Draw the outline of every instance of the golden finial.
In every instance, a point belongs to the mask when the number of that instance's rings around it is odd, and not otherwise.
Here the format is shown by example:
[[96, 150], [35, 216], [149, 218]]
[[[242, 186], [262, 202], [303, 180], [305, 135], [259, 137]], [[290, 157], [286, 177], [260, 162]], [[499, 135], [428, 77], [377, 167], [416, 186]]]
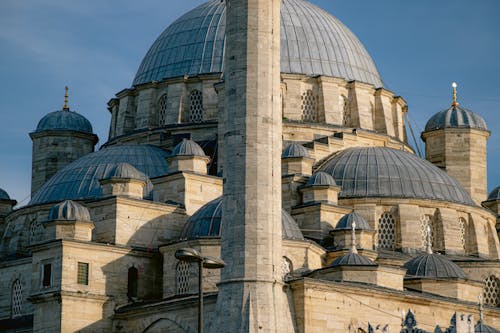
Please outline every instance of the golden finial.
[[457, 83], [455, 82], [452, 83], [453, 91], [453, 98], [452, 107], [456, 107], [460, 104], [457, 101]]
[[63, 110], [65, 111], [69, 111], [68, 101], [69, 95], [68, 90], [69, 92], [69, 90], [68, 86], [65, 86], [65, 96]]

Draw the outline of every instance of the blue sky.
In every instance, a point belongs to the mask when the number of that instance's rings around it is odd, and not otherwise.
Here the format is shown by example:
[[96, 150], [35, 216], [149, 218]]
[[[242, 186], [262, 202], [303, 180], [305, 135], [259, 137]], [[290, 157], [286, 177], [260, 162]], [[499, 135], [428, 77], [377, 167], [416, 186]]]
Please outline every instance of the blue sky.
[[[84, 0], [0, 0], [0, 107], [2, 118], [0, 125], [0, 187], [24, 205], [29, 200], [31, 169], [31, 142], [28, 133], [34, 130], [40, 118], [47, 113], [61, 108], [63, 104], [64, 86], [70, 86], [70, 107], [90, 119], [102, 145], [106, 141], [110, 116], [106, 108], [106, 102], [121, 90], [130, 86], [141, 60], [154, 40], [175, 18], [204, 1], [200, 0]], [[459, 83], [459, 101], [461, 105], [483, 115], [492, 133], [488, 145], [488, 177], [490, 190], [500, 183], [500, 123], [497, 118], [500, 111], [500, 36], [500, 0], [423, 0], [415, 1], [393, 0], [311, 0], [316, 4], [336, 16], [350, 28], [364, 44], [375, 61], [387, 88], [406, 99], [415, 131], [420, 132], [428, 118], [451, 104], [451, 81]]]

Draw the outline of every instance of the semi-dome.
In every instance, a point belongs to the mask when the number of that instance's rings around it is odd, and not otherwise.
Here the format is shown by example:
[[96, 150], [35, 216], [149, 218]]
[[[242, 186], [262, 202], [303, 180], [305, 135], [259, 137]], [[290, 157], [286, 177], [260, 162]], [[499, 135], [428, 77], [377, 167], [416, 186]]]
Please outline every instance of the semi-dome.
[[10, 197], [6, 191], [0, 188], [0, 200], [11, 200]]
[[65, 130], [93, 134], [92, 124], [83, 116], [81, 114], [71, 111], [63, 110], [61, 111], [55, 111], [48, 114], [43, 117], [39, 122], [35, 131], [36, 132], [48, 131], [57, 130]]
[[352, 228], [352, 223], [355, 222], [356, 228], [358, 230], [371, 230], [371, 228], [367, 221], [359, 214], [356, 212], [351, 212], [351, 213], [344, 215], [338, 222], [335, 228], [337, 230], [347, 229], [351, 230]]
[[[375, 64], [362, 44], [354, 34], [334, 16], [305, 0], [283, 0], [281, 4], [281, 72], [311, 75], [324, 75], [344, 78], [348, 80], [357, 80], [380, 88], [383, 84]], [[224, 58], [226, 18], [226, 1], [211, 0], [186, 13], [164, 30], [148, 51], [141, 64], [132, 84], [137, 85], [169, 78], [187, 75], [191, 76], [210, 73], [220, 73], [224, 71]]]
[[291, 143], [283, 150], [281, 158], [287, 158], [304, 157], [308, 158], [310, 157], [308, 152], [306, 148], [302, 145], [295, 143]]
[[489, 193], [487, 200], [488, 201], [500, 200], [500, 186], [497, 187]]
[[459, 183], [445, 172], [431, 163], [405, 151], [383, 147], [348, 148], [334, 155], [318, 169], [332, 175], [336, 182], [342, 188], [338, 198], [361, 198], [372, 197], [411, 198], [437, 200], [452, 202], [474, 206], [475, 205], [470, 196]]
[[71, 200], [66, 200], [54, 206], [50, 209], [48, 217], [48, 221], [60, 220], [67, 221], [91, 221], [90, 213], [88, 209], [82, 205]]
[[447, 128], [467, 128], [483, 130], [488, 131], [487, 126], [485, 120], [479, 115], [470, 110], [461, 107], [457, 106], [453, 106], [448, 109], [439, 112], [432, 116], [428, 121], [425, 127], [425, 132], [429, 131]]
[[[100, 181], [113, 169], [120, 163], [128, 163], [141, 172], [150, 178], [161, 176], [168, 173], [168, 166], [166, 159], [170, 154], [166, 151], [157, 147], [149, 145], [124, 145], [122, 146], [113, 146], [104, 148], [96, 152], [87, 155], [71, 163], [59, 171], [34, 194], [29, 205], [33, 205], [64, 200], [69, 199], [73, 200], [80, 199], [97, 199], [101, 194], [101, 188]], [[145, 190], [145, 197], [149, 194], [152, 189], [152, 184], [148, 181]]]
[[332, 267], [343, 266], [378, 266], [375, 262], [368, 258], [357, 253], [351, 252], [336, 258], [332, 263], [330, 266]]
[[306, 184], [306, 186], [337, 186], [337, 185], [334, 179], [330, 174], [320, 171], [312, 175], [309, 179]]
[[195, 141], [187, 139], [184, 139], [176, 145], [173, 150], [171, 155], [174, 156], [206, 156], [203, 150]]
[[147, 176], [128, 163], [118, 163], [112, 167], [105, 175], [103, 179], [114, 179], [112, 178], [121, 179], [132, 179], [144, 181], [148, 180]]
[[431, 253], [426, 253], [413, 258], [404, 265], [407, 270], [406, 277], [431, 278], [458, 278], [465, 279], [466, 276], [463, 270], [457, 265], [443, 255]]
[[[203, 206], [188, 219], [181, 234], [181, 239], [188, 239], [209, 238], [220, 237], [221, 232], [222, 205], [223, 201], [221, 196]], [[304, 239], [303, 235], [294, 219], [284, 210], [282, 210], [282, 235], [283, 239], [300, 240]]]

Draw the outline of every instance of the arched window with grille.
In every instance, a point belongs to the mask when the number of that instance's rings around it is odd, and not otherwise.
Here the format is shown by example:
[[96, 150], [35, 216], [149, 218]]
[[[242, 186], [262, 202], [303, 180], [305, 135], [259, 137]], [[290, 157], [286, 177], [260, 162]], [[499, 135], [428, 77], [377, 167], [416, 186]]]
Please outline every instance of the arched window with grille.
[[22, 315], [22, 307], [23, 293], [21, 281], [17, 278], [12, 285], [11, 298], [11, 314], [12, 318], [18, 317]]
[[378, 247], [384, 249], [394, 250], [396, 241], [396, 222], [393, 216], [390, 212], [384, 212], [379, 219], [378, 234]]
[[492, 275], [487, 277], [484, 281], [484, 303], [487, 305], [496, 307], [500, 306], [500, 280], [494, 276]]
[[138, 294], [138, 269], [134, 267], [130, 267], [128, 271], [128, 281], [127, 285], [128, 289], [127, 296], [130, 298], [136, 298]]
[[167, 106], [168, 108], [167, 99], [168, 97], [166, 93], [159, 98], [158, 103], [158, 124], [159, 126], [163, 126], [167, 124]]
[[282, 277], [283, 281], [286, 281], [290, 279], [290, 274], [291, 274], [293, 270], [293, 266], [292, 262], [289, 258], [285, 257], [282, 257], [281, 269]]
[[318, 121], [317, 102], [317, 97], [312, 90], [308, 90], [302, 94], [301, 99], [301, 103], [302, 119], [303, 121], [316, 122]]
[[351, 121], [351, 117], [350, 110], [348, 104], [348, 100], [346, 96], [340, 94], [339, 99], [339, 108], [341, 115], [342, 126], [350, 126]]
[[192, 122], [198, 123], [203, 121], [203, 95], [201, 91], [195, 89], [195, 90], [191, 91], [190, 96], [190, 106], [189, 121]]
[[183, 261], [179, 261], [176, 267], [176, 293], [179, 294], [184, 294], [188, 293], [189, 289], [190, 271], [190, 264], [187, 262]]
[[434, 225], [432, 216], [425, 214], [420, 217], [420, 243], [421, 249], [425, 250], [427, 246], [427, 238], [429, 235], [431, 243], [431, 246], [434, 250], [435, 244], [435, 239]]
[[38, 239], [40, 235], [43, 231], [43, 228], [39, 220], [35, 218], [35, 219], [32, 220], [30, 225], [29, 240], [30, 244], [31, 244], [35, 243]]
[[467, 244], [467, 233], [466, 235], [467, 225], [466, 221], [464, 218], [460, 217], [458, 220], [459, 231], [460, 241], [462, 246], [464, 250], [466, 250]]

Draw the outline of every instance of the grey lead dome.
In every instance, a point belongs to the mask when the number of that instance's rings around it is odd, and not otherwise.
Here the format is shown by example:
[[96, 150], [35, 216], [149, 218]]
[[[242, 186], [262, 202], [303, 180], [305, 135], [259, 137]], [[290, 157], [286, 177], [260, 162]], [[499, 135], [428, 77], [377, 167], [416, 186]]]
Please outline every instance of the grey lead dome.
[[466, 276], [463, 270], [457, 265], [443, 255], [437, 254], [422, 254], [408, 261], [404, 266], [407, 270], [407, 277], [439, 278], [458, 278], [465, 279]]
[[478, 129], [487, 131], [487, 126], [485, 120], [479, 115], [470, 110], [457, 106], [453, 106], [448, 109], [439, 112], [432, 116], [427, 123], [425, 127], [425, 131], [429, 131], [446, 128], [467, 128]]
[[[369, 83], [381, 88], [383, 84], [375, 64], [362, 44], [354, 34], [335, 17], [316, 6], [304, 0], [283, 0], [281, 7], [281, 72], [310, 75], [321, 75], [337, 77]], [[185, 75], [193, 76], [201, 74], [224, 72], [224, 58], [226, 19], [226, 2], [219, 0], [212, 0], [199, 6], [182, 16], [164, 30], [151, 47], [144, 58], [132, 84], [137, 85]]]
[[75, 202], [70, 200], [66, 200], [52, 207], [49, 212], [48, 219], [50, 221], [58, 220], [73, 221], [91, 221], [89, 210], [85, 207]]
[[64, 111], [55, 111], [48, 114], [41, 119], [38, 124], [35, 132], [39, 132], [53, 130], [66, 130], [86, 133], [93, 134], [92, 124], [83, 116], [78, 113], [71, 111]]

